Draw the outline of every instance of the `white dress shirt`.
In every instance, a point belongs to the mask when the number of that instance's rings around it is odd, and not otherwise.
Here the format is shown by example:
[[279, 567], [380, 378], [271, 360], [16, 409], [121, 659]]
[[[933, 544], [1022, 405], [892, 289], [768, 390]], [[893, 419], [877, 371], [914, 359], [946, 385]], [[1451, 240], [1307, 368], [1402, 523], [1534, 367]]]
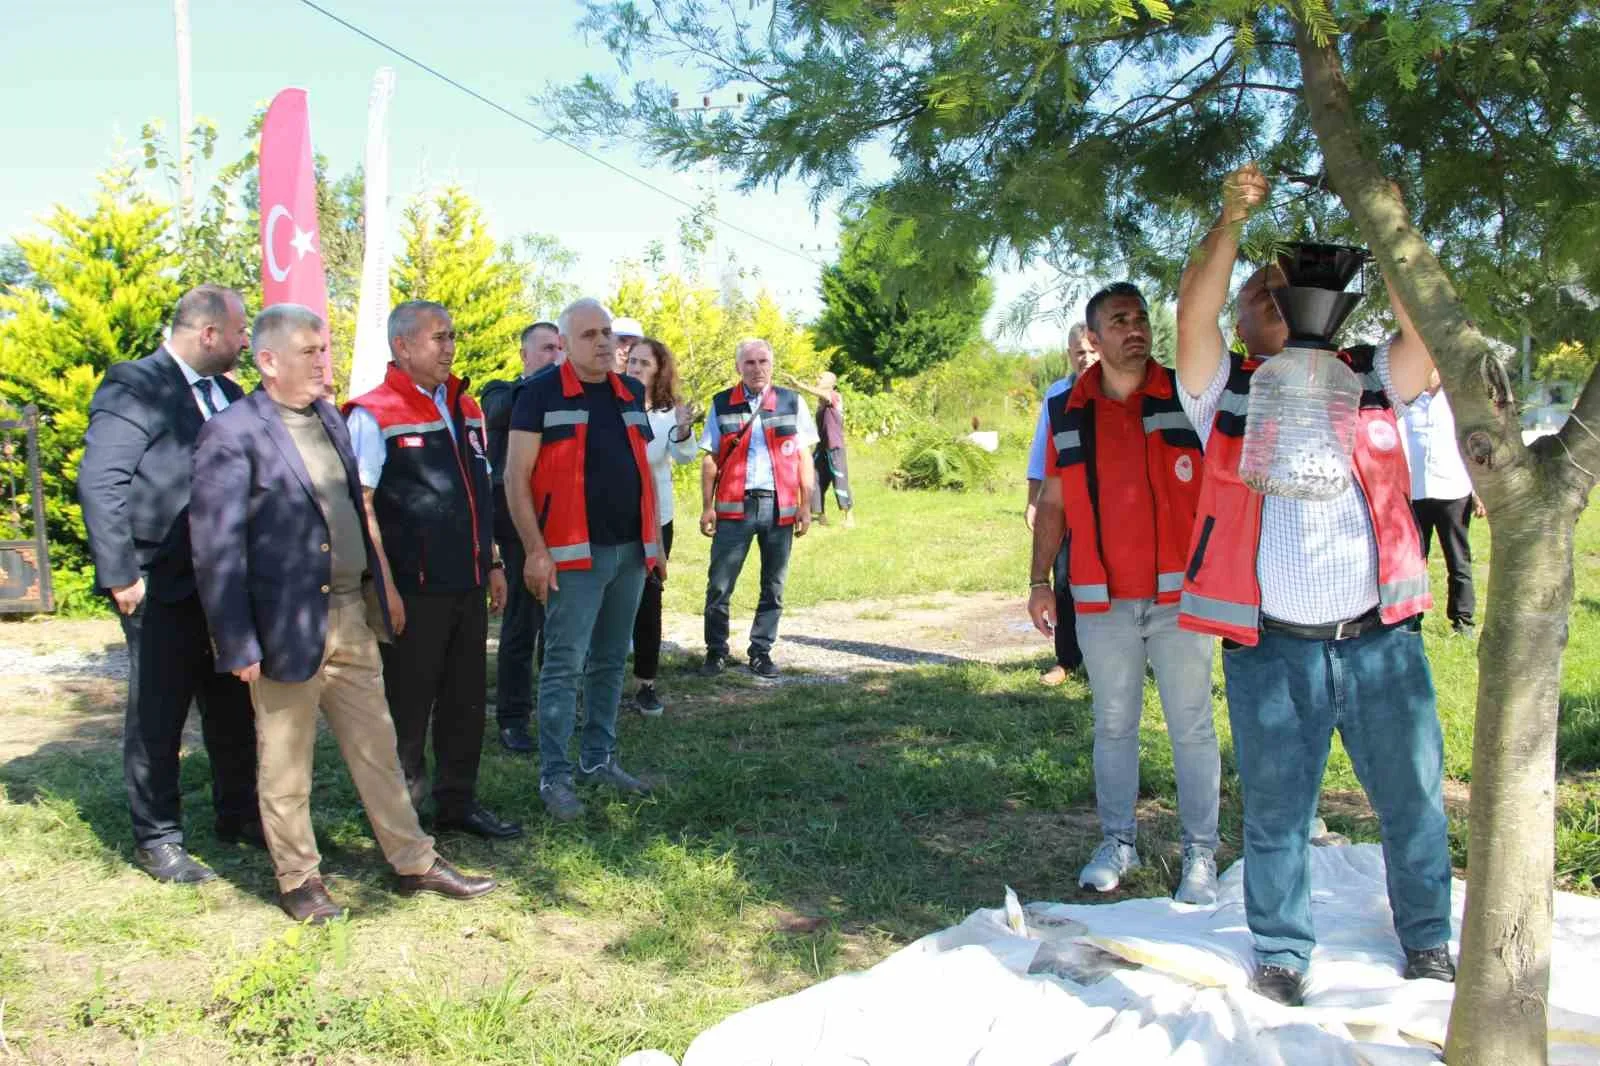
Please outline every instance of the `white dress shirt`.
[[199, 410], [203, 419], [208, 421], [212, 414], [201, 396], [201, 388], [208, 389], [217, 414], [231, 405], [216, 378], [201, 376], [179, 356], [169, 350], [184, 376], [190, 388], [191, 397]]
[[[750, 428], [745, 484], [746, 491], [774, 490], [773, 468], [763, 428], [760, 424], [761, 408], [766, 394], [764, 390], [760, 396], [750, 397], [751, 419], [757, 423]], [[796, 447], [808, 451], [819, 441], [815, 420], [808, 403], [803, 396], [797, 396], [796, 435]], [[720, 428], [714, 410], [707, 417], [700, 443], [700, 450], [716, 456], [721, 440]]]
[[1401, 437], [1411, 474], [1412, 499], [1460, 500], [1473, 494], [1471, 480], [1459, 451], [1453, 414], [1443, 390], [1436, 392], [1424, 391], [1408, 407], [1403, 420]]
[[682, 442], [672, 440], [669, 435], [676, 431], [676, 416], [673, 410], [651, 410], [647, 414], [652, 433], [646, 452], [653, 477], [657, 496], [658, 521], [663, 527], [674, 518], [674, 500], [672, 476], [672, 464], [693, 462], [696, 455], [695, 439], [691, 431]]
[[[1349, 489], [1328, 501], [1311, 501], [1264, 495], [1257, 567], [1262, 613], [1277, 620], [1304, 625], [1324, 625], [1359, 617], [1379, 604], [1377, 543], [1364, 495], [1353, 477]], [[1209, 440], [1217, 410], [1231, 369], [1230, 359], [1224, 356], [1212, 381], [1200, 396], [1192, 396], [1180, 386], [1178, 392], [1181, 405], [1205, 445]], [[1373, 365], [1398, 416], [1403, 415], [1407, 405], [1397, 396], [1391, 381], [1388, 344], [1379, 346]]]

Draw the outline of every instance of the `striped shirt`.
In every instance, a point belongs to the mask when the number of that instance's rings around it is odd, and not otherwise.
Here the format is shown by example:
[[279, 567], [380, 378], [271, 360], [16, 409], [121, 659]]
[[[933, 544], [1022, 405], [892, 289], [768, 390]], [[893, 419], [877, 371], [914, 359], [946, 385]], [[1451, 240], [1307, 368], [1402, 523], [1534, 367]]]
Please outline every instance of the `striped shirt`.
[[[1364, 494], [1352, 478], [1351, 486], [1340, 496], [1328, 501], [1311, 501], [1264, 495], [1257, 569], [1263, 615], [1301, 625], [1324, 625], [1359, 617], [1379, 604], [1377, 542]], [[1195, 397], [1179, 386], [1179, 399], [1204, 444], [1208, 441], [1231, 367], [1225, 356], [1204, 392]], [[1387, 343], [1378, 347], [1373, 365], [1398, 416], [1403, 415], [1406, 405], [1398, 398], [1391, 379]]]

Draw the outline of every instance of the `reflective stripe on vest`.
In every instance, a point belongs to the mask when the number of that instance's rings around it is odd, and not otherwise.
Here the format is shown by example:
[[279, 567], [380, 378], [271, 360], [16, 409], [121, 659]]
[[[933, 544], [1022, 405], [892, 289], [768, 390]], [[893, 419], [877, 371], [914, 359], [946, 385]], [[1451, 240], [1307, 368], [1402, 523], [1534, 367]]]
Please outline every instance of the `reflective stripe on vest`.
[[545, 412], [543, 423], [545, 427], [588, 424], [589, 418], [589, 412], [585, 409], [575, 409], [573, 410], [557, 410]]
[[1218, 410], [1242, 417], [1248, 415], [1249, 398], [1248, 394], [1225, 389], [1219, 401]]
[[717, 417], [718, 428], [724, 434], [740, 432], [745, 424], [744, 416], [740, 414], [722, 415]]
[[1080, 444], [1080, 433], [1076, 430], [1067, 430], [1053, 435], [1053, 442], [1057, 451], [1078, 448]]
[[1110, 603], [1108, 585], [1104, 583], [1088, 585], [1068, 584], [1074, 601], [1090, 603]]
[[763, 424], [774, 429], [789, 428], [791, 429], [796, 427], [796, 415], [772, 415], [770, 416], [763, 416]]
[[780, 518], [797, 516], [797, 508], [792, 507], [788, 508], [779, 507], [777, 511], [777, 516]]
[[443, 418], [434, 421], [422, 423], [400, 424], [394, 425], [381, 429], [382, 439], [387, 440], [396, 436], [407, 435], [416, 435], [448, 429], [448, 423]]
[[738, 516], [743, 516], [745, 510], [742, 502], [735, 502], [718, 500], [715, 504], [715, 512], [718, 514], [726, 514]]
[[1259, 608], [1254, 605], [1237, 603], [1203, 596], [1186, 589], [1182, 594], [1180, 602], [1180, 613], [1217, 624], [1248, 630], [1259, 629]]
[[590, 559], [592, 555], [589, 541], [549, 548], [549, 552], [553, 562], [559, 563]]
[[649, 423], [648, 417], [644, 412], [628, 411], [624, 411], [622, 415], [623, 420], [626, 425], [642, 428], [648, 427]]
[[1143, 417], [1143, 429], [1147, 435], [1166, 430], [1187, 430], [1192, 432], [1192, 426], [1185, 414], [1180, 411], [1161, 412]]
[[647, 559], [659, 557], [659, 544], [655, 542], [645, 542], [643, 546], [644, 554]]
[[1157, 593], [1160, 594], [1181, 592], [1185, 575], [1181, 572], [1163, 572], [1157, 574]]
[[1427, 574], [1424, 572], [1412, 577], [1401, 579], [1379, 586], [1380, 601], [1387, 606], [1399, 604], [1428, 593], [1429, 586]]

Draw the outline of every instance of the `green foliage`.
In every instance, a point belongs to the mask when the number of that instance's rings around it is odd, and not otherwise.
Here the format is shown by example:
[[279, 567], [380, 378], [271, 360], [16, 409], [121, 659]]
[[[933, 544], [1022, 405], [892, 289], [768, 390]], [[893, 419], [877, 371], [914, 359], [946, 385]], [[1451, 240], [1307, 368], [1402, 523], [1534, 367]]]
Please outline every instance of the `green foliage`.
[[824, 309], [816, 327], [819, 343], [835, 348], [833, 368], [850, 381], [870, 390], [882, 388], [894, 379], [908, 377], [952, 356], [976, 339], [992, 299], [992, 286], [984, 275], [983, 257], [974, 251], [932, 262], [917, 243], [915, 221], [896, 217], [880, 206], [870, 206], [846, 220], [841, 259], [822, 272], [821, 287]]
[[926, 428], [915, 433], [905, 443], [896, 466], [890, 475], [890, 485], [902, 489], [935, 489], [959, 491], [985, 490], [992, 491], [998, 478], [998, 465], [994, 457], [968, 440], [954, 437], [936, 428]]
[[1536, 376], [1546, 381], [1560, 381], [1574, 383], [1586, 382], [1595, 368], [1597, 360], [1592, 350], [1583, 343], [1567, 341], [1557, 345], [1539, 356], [1536, 365]]
[[621, 280], [608, 303], [614, 315], [638, 318], [647, 335], [666, 344], [677, 358], [680, 398], [697, 402], [703, 411], [712, 395], [737, 381], [734, 354], [739, 339], [760, 336], [772, 345], [777, 378], [781, 385], [791, 376], [811, 382], [826, 365], [808, 330], [790, 319], [767, 291], [750, 300], [738, 292], [720, 292], [676, 273], [655, 272], [636, 262], [623, 263]]
[[16, 410], [33, 403], [40, 409], [39, 450], [52, 562], [60, 571], [76, 571], [88, 562], [86, 533], [76, 497], [77, 466], [82, 456], [89, 402], [105, 368], [115, 361], [147, 355], [161, 343], [162, 326], [181, 293], [177, 258], [166, 239], [168, 210], [137, 189], [130, 169], [118, 168], [104, 174], [91, 212], [83, 215], [59, 205], [45, 222], [47, 236], [20, 238], [16, 244], [26, 268], [25, 280], [0, 291], [0, 399]]
[[[1600, 134], [1591, 120], [1600, 72], [1600, 26], [1592, 0], [1517, 5], [1422, 2], [1337, 5], [1321, 0], [1284, 4], [1207, 0], [1172, 7], [1129, 0], [1080, 0], [1066, 5], [934, 0], [816, 3], [791, 0], [724, 12], [694, 0], [657, 2], [646, 17], [628, 0], [591, 3], [585, 27], [604, 40], [626, 76], [645, 58], [653, 69], [693, 70], [708, 90], [737, 85], [751, 94], [748, 107], [709, 114], [671, 109], [669, 86], [640, 78], [615, 90], [595, 77], [546, 96], [547, 105], [571, 134], [642, 141], [653, 155], [683, 167], [714, 160], [752, 188], [797, 178], [819, 203], [841, 193], [910, 220], [931, 261], [959, 262], [974, 249], [1048, 263], [1075, 285], [1128, 276], [1171, 294], [1184, 257], [1216, 215], [1223, 176], [1251, 158], [1279, 180], [1270, 210], [1258, 213], [1245, 242], [1259, 251], [1273, 237], [1350, 238], [1354, 232], [1324, 178], [1322, 154], [1309, 123], [1293, 41], [1296, 18], [1322, 38], [1337, 38], [1367, 147], [1404, 187], [1408, 204], [1455, 279], [1473, 317], [1497, 338], [1516, 345], [1527, 328], [1544, 344], [1593, 336], [1561, 324], [1560, 291], [1575, 283], [1600, 293]], [[893, 165], [866, 169], [860, 160], [886, 145]]]
[[455, 374], [481, 382], [520, 374], [518, 342], [522, 329], [534, 320], [525, 265], [517, 259], [513, 245], [499, 246], [488, 232], [478, 205], [457, 187], [447, 187], [430, 200], [418, 198], [405, 208], [402, 226], [404, 250], [396, 259], [392, 286], [396, 302], [420, 298], [439, 302], [450, 310], [457, 334]]
[[360, 1016], [349, 1010], [329, 1010], [316, 980], [326, 962], [342, 967], [348, 959], [350, 932], [348, 924], [337, 922], [321, 930], [294, 927], [267, 941], [253, 957], [241, 961], [215, 982], [214, 997], [216, 1020], [232, 1039], [279, 1056], [310, 1052], [331, 1053], [347, 1043], [353, 1030], [359, 1028]]

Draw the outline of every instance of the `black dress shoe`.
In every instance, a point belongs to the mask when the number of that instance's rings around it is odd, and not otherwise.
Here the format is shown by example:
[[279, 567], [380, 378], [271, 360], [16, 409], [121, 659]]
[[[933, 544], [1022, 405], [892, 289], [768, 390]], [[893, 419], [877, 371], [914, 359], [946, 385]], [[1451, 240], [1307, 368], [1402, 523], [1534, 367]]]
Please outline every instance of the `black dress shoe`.
[[1304, 975], [1290, 968], [1274, 965], [1262, 965], [1251, 983], [1251, 989], [1268, 999], [1286, 1006], [1294, 1007], [1303, 1006]]
[[192, 858], [181, 844], [163, 843], [148, 849], [135, 849], [135, 863], [156, 880], [167, 883], [195, 884], [214, 880], [217, 875], [213, 870]]
[[230, 823], [218, 821], [215, 828], [216, 835], [221, 842], [228, 844], [236, 844], [243, 843], [262, 850], [268, 850], [268, 846], [261, 823], [257, 821], [249, 821], [241, 823]]
[[1406, 964], [1403, 977], [1408, 980], [1431, 979], [1454, 984], [1456, 977], [1456, 969], [1449, 955], [1448, 945], [1442, 945], [1436, 948], [1417, 950], [1406, 950]]
[[507, 839], [521, 837], [523, 830], [520, 824], [503, 820], [479, 804], [462, 816], [447, 818], [442, 816], [436, 819], [434, 827], [437, 831], [449, 831], [464, 832], [486, 839]]
[[523, 754], [531, 753], [536, 750], [536, 744], [526, 725], [514, 725], [500, 728], [499, 733], [500, 742], [506, 750], [514, 753]]
[[399, 892], [404, 895], [412, 895], [421, 892], [429, 892], [454, 899], [471, 899], [489, 892], [497, 885], [492, 878], [466, 875], [456, 869], [442, 859], [438, 859], [427, 872], [417, 875], [399, 875]]
[[279, 905], [293, 921], [318, 925], [342, 917], [345, 912], [329, 896], [319, 876], [314, 875], [299, 887], [291, 891], [279, 893]]

